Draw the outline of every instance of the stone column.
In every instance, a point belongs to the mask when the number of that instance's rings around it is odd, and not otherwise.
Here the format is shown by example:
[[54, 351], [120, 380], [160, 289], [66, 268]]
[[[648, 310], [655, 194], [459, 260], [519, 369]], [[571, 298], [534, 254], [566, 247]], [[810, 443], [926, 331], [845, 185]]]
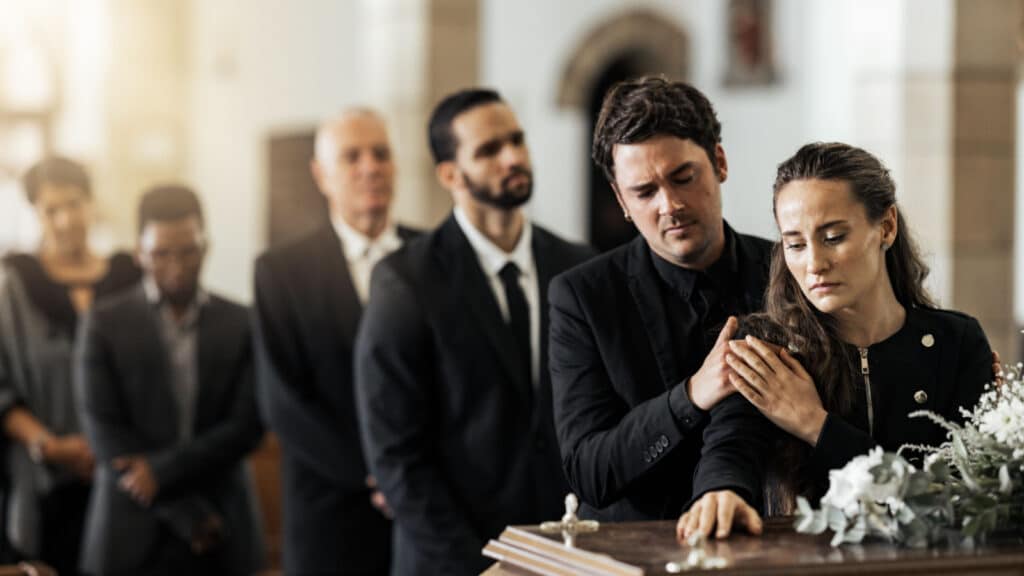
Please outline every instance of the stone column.
[[1013, 282], [1015, 102], [1017, 56], [1016, 29], [1019, 22], [1019, 0], [975, 2], [968, 0], [906, 0], [886, 21], [865, 17], [853, 20], [860, 29], [853, 98], [856, 120], [856, 140], [881, 157], [891, 169], [897, 184], [899, 202], [933, 272], [927, 285], [942, 307], [958, 309], [979, 319], [993, 347], [1009, 361], [1016, 356], [1013, 311]]
[[1001, 352], [1007, 361], [1014, 357], [1016, 338], [1013, 313], [1016, 94], [1018, 61], [1017, 30], [1021, 17], [1019, 0], [998, 0], [982, 2], [959, 0], [956, 7], [952, 102], [953, 106], [952, 145], [953, 202], [951, 207], [952, 305], [977, 317], [985, 329], [993, 348]]
[[383, 112], [388, 119], [398, 164], [401, 168], [396, 185], [395, 217], [401, 221], [425, 227], [435, 226], [451, 208], [450, 194], [437, 185], [427, 141], [427, 124], [432, 108], [441, 97], [456, 89], [475, 85], [478, 77], [478, 58], [479, 0], [364, 0], [366, 34], [367, 76], [369, 103]]

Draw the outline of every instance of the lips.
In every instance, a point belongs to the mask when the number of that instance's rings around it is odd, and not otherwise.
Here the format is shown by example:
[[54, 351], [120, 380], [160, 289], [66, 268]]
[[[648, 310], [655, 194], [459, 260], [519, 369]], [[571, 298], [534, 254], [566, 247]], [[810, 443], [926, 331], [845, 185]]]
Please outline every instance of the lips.
[[665, 234], [681, 234], [692, 228], [696, 223], [696, 221], [688, 221], [668, 227], [662, 232]]
[[520, 188], [530, 183], [530, 177], [528, 174], [520, 173], [519, 174], [515, 174], [504, 179], [503, 184], [505, 188]]
[[834, 282], [820, 282], [814, 284], [810, 287], [810, 291], [814, 293], [827, 293], [833, 291], [840, 286], [840, 283]]

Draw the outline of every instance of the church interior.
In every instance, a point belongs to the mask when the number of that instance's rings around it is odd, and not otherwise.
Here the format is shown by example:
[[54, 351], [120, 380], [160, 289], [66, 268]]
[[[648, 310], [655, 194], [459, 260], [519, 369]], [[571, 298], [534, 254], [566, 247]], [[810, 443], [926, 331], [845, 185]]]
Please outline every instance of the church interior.
[[[202, 286], [247, 305], [254, 302], [253, 279], [256, 256], [327, 223], [326, 205], [309, 170], [318, 123], [348, 107], [369, 106], [386, 119], [396, 169], [393, 219], [425, 230], [438, 226], [452, 209], [452, 197], [438, 185], [427, 139], [427, 122], [438, 99], [462, 87], [481, 86], [498, 89], [525, 129], [535, 176], [533, 198], [524, 210], [532, 222], [603, 253], [637, 236], [590, 151], [604, 92], [619, 81], [653, 74], [687, 82], [704, 92], [716, 107], [730, 170], [722, 188], [723, 215], [732, 228], [778, 240], [770, 198], [777, 165], [807, 142], [847, 142], [875, 153], [893, 173], [900, 210], [912, 227], [931, 273], [925, 284], [939, 305], [975, 316], [1004, 362], [1024, 361], [1024, 144], [1024, 113], [1024, 3], [1020, 0], [618, 0], [145, 0], [0, 0], [0, 252], [33, 252], [41, 230], [23, 188], [23, 174], [44, 156], [58, 154], [81, 161], [91, 176], [95, 211], [88, 241], [100, 254], [135, 248], [137, 207], [144, 190], [157, 183], [183, 183], [195, 189], [203, 205], [210, 246], [203, 268]], [[270, 433], [248, 458], [258, 498], [269, 573], [282, 569], [280, 446]]]

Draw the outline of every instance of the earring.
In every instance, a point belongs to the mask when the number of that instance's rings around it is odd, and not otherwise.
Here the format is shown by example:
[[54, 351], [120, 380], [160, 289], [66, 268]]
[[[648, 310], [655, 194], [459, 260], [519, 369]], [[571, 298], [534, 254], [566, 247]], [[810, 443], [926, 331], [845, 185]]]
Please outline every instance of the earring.
[[881, 246], [881, 248], [883, 252], [888, 250], [891, 247], [889, 243], [885, 242], [883, 242]]
[[624, 218], [627, 222], [631, 222], [632, 220], [632, 218], [631, 217], [627, 211], [624, 211], [623, 214]]

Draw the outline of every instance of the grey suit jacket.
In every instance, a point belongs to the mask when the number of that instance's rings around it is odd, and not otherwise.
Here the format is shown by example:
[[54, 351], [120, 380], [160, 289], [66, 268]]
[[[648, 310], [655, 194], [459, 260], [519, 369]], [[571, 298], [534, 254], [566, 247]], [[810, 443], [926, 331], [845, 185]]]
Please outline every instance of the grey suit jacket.
[[[234, 574], [249, 573], [260, 566], [263, 557], [259, 528], [243, 458], [259, 441], [263, 432], [254, 395], [250, 328], [246, 308], [213, 295], [200, 310], [198, 322], [198, 386], [192, 438], [179, 444], [177, 408], [172, 396], [169, 359], [160, 332], [158, 316], [140, 286], [98, 304], [81, 324], [75, 358], [75, 392], [81, 423], [98, 460], [83, 542], [82, 569], [90, 573], [129, 572], [141, 568], [167, 531], [160, 518], [181, 516], [185, 507], [199, 499], [213, 505], [224, 517], [228, 540], [217, 553], [222, 572]], [[118, 473], [110, 466], [114, 457], [141, 454], [147, 457], [161, 489], [150, 509], [141, 507], [117, 487]]]

